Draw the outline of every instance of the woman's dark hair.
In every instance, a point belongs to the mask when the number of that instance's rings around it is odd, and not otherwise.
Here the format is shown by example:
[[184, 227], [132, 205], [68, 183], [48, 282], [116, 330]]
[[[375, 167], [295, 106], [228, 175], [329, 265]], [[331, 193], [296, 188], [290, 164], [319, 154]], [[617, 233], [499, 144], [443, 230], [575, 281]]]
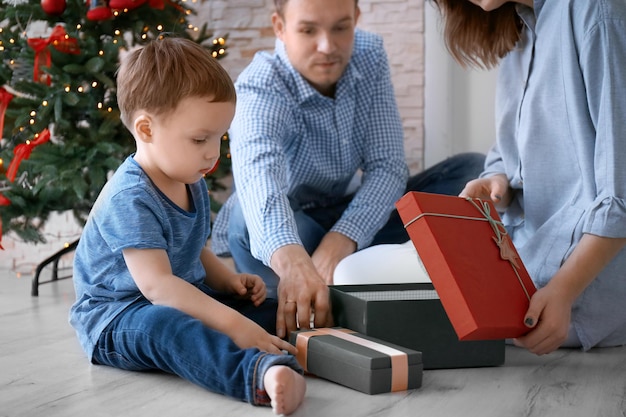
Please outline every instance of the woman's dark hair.
[[514, 48], [520, 38], [522, 23], [516, 11], [516, 4], [512, 2], [505, 3], [497, 9], [487, 12], [478, 6], [466, 0], [433, 0], [441, 12], [444, 22], [444, 38], [447, 48], [456, 61], [465, 67], [474, 67], [491, 68], [496, 66], [501, 58]]

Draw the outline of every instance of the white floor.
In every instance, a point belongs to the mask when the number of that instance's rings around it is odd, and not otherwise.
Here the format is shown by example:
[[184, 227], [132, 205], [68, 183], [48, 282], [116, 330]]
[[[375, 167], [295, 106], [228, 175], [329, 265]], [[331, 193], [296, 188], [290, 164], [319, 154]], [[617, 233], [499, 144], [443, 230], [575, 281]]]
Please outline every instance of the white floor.
[[[37, 416], [55, 417], [138, 416], [272, 416], [270, 408], [256, 407], [211, 393], [173, 376], [156, 373], [134, 373], [88, 364], [67, 321], [67, 311], [73, 300], [73, 291], [71, 279], [42, 285], [38, 297], [30, 297], [31, 276], [23, 275], [19, 278], [5, 267], [0, 266], [0, 417]], [[626, 347], [594, 350], [586, 353], [576, 350], [563, 350], [540, 358], [514, 347], [507, 347], [506, 365], [493, 368], [424, 371], [423, 388], [406, 392], [370, 396], [311, 376], [307, 377], [308, 389], [305, 401], [294, 416], [343, 416], [506, 417], [598, 416], [613, 417], [626, 416]]]

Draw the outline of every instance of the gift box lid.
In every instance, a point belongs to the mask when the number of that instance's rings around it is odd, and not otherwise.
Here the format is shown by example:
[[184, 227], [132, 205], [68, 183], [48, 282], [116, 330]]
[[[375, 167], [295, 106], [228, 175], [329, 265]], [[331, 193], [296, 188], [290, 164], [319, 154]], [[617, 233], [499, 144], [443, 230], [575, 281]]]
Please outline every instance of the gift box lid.
[[409, 235], [440, 297], [444, 308], [460, 340], [479, 340], [512, 338], [521, 336], [530, 330], [523, 323], [530, 299], [536, 289], [506, 231], [493, 204], [489, 201], [419, 192], [409, 192], [396, 203], [397, 209]]

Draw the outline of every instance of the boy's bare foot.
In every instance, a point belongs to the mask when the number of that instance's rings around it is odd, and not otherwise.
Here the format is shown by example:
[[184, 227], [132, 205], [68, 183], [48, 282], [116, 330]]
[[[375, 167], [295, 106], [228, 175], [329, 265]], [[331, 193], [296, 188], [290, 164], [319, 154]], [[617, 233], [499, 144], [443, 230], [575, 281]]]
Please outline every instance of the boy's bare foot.
[[293, 413], [301, 403], [304, 397], [306, 390], [306, 383], [304, 377], [289, 367], [282, 365], [277, 365], [269, 367], [264, 376], [264, 386], [267, 393], [271, 399], [271, 404], [275, 414], [283, 414], [287, 415]]

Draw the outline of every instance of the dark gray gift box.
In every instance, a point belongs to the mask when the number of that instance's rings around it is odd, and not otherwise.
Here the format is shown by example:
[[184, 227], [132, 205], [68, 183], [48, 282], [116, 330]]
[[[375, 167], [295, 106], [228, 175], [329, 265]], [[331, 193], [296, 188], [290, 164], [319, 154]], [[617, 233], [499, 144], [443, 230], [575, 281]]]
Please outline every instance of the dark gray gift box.
[[335, 325], [352, 329], [363, 334], [422, 352], [424, 369], [435, 369], [496, 366], [503, 364], [505, 359], [505, 340], [473, 341], [459, 341], [433, 286], [429, 283], [410, 284], [340, 285], [330, 287], [330, 292]]
[[[299, 348], [298, 360], [306, 371], [317, 376], [368, 394], [376, 394], [409, 389], [415, 389], [421, 387], [423, 370], [421, 353], [410, 349], [379, 340], [375, 338], [350, 331], [350, 335], [366, 341], [371, 341], [406, 354], [406, 361], [409, 369], [403, 368], [403, 372], [407, 372], [408, 377], [402, 381], [404, 386], [399, 389], [392, 389], [392, 360], [390, 355], [382, 352], [336, 336], [322, 333], [328, 329], [297, 330], [290, 334], [290, 342]], [[302, 343], [296, 343], [299, 335], [303, 338]], [[340, 331], [345, 329], [332, 328]]]

